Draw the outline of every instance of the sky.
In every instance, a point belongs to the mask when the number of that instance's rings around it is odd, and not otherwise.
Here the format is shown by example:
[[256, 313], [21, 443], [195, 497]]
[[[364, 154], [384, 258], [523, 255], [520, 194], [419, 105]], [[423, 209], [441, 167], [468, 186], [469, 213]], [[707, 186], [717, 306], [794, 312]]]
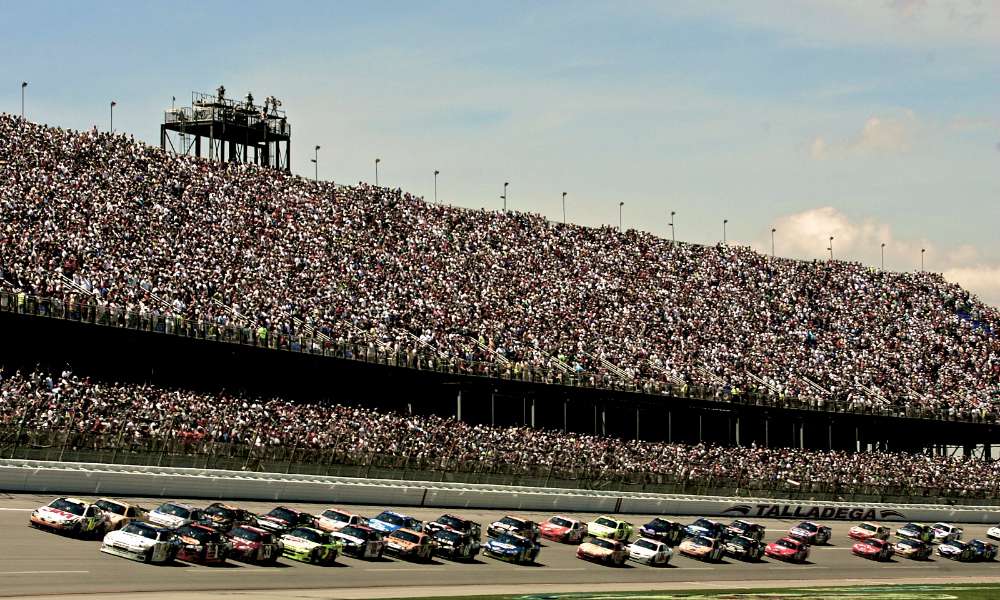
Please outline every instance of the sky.
[[0, 111], [20, 112], [21, 81], [26, 81], [26, 116], [33, 121], [78, 129], [109, 126], [109, 102], [115, 100], [114, 129], [157, 144], [163, 109], [224, 84], [231, 96], [279, 97], [292, 125], [293, 172], [313, 176], [312, 148], [319, 144], [319, 177], [345, 183], [374, 180], [374, 158], [379, 157], [379, 182], [434, 200], [434, 171], [438, 169], [438, 201], [465, 207], [499, 209], [505, 180], [509, 207], [562, 220], [561, 192], [567, 192], [566, 219], [584, 225], [618, 224], [620, 206], [624, 226], [696, 243], [717, 243], [726, 229], [727, 240], [771, 252], [771, 229], [777, 255], [799, 258], [829, 258], [831, 235], [834, 258], [880, 265], [899, 271], [926, 268], [960, 283], [994, 306], [1000, 301], [1000, 0], [806, 0], [570, 2], [255, 2], [16, 2], [0, 1], [7, 25], [0, 41]]

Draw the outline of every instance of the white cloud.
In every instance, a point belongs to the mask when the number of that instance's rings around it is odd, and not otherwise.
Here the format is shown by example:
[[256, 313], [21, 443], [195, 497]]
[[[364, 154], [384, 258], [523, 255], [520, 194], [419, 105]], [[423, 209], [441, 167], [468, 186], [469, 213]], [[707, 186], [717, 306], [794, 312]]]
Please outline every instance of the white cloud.
[[872, 116], [867, 119], [858, 133], [840, 140], [828, 142], [826, 136], [816, 136], [809, 146], [810, 157], [817, 160], [852, 154], [860, 155], [904, 153], [910, 150], [912, 141], [915, 136], [918, 126], [916, 115], [908, 110], [899, 115], [882, 117]]
[[1000, 306], [1000, 266], [985, 264], [977, 264], [969, 266], [957, 267], [944, 270], [943, 274], [946, 279], [960, 284], [967, 289], [973, 292], [983, 300], [996, 306]]

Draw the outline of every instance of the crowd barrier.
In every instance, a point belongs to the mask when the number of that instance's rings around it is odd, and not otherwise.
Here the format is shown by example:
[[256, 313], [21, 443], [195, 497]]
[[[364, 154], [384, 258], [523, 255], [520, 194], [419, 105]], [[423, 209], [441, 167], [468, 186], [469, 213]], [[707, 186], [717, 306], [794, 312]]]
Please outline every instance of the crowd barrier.
[[62, 494], [270, 501], [278, 503], [306, 502], [404, 507], [464, 508], [579, 513], [660, 514], [667, 515], [857, 521], [863, 520], [980, 523], [1000, 523], [1000, 511], [995, 507], [898, 504], [861, 504], [745, 498], [706, 497], [620, 492], [610, 492], [438, 482], [405, 481], [230, 471], [13, 460], [0, 460], [0, 491], [12, 493]]

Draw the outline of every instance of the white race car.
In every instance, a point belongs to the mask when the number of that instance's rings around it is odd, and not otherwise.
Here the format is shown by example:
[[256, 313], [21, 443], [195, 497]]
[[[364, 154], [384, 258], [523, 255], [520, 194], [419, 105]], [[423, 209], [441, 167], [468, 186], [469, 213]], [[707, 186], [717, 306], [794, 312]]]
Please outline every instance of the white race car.
[[668, 564], [673, 555], [673, 551], [668, 545], [661, 541], [644, 538], [639, 539], [627, 546], [628, 556], [628, 560], [652, 566], [662, 566]]
[[331, 508], [324, 511], [316, 518], [315, 524], [319, 529], [330, 532], [336, 532], [350, 525], [356, 526], [358, 525], [367, 526], [367, 519], [362, 516], [334, 508]]
[[1000, 525], [989, 528], [987, 531], [986, 536], [991, 539], [1000, 541]]
[[196, 522], [201, 521], [204, 517], [203, 511], [186, 504], [171, 502], [167, 502], [162, 504], [154, 510], [148, 513], [148, 520], [152, 523], [173, 529]]
[[932, 525], [932, 529], [934, 534], [934, 543], [945, 543], [961, 539], [963, 534], [963, 529], [959, 527], [949, 524], [941, 522]]
[[113, 531], [105, 535], [101, 548], [101, 552], [143, 562], [165, 564], [173, 561], [177, 553], [179, 546], [176, 542], [176, 537], [172, 531], [146, 523], [132, 521], [119, 530]]

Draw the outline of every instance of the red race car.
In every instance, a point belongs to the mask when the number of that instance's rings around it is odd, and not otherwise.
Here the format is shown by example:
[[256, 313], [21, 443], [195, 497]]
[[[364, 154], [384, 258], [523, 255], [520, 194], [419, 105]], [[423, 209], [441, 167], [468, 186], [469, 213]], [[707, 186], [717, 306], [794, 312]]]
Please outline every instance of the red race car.
[[233, 529], [226, 535], [231, 545], [230, 556], [235, 560], [273, 566], [282, 552], [282, 544], [272, 533], [259, 528], [247, 525], [242, 525]]
[[875, 538], [871, 538], [857, 543], [852, 546], [852, 553], [858, 556], [878, 561], [887, 561], [893, 556], [894, 552], [893, 545], [887, 541]]
[[177, 558], [184, 561], [209, 564], [214, 563], [219, 564], [224, 563], [228, 554], [228, 543], [224, 535], [207, 526], [190, 524], [174, 530], [180, 542]]
[[586, 524], [575, 519], [557, 515], [540, 524], [539, 531], [542, 537], [551, 540], [564, 543], [580, 543], [587, 536], [588, 528]]
[[785, 561], [792, 562], [801, 563], [805, 562], [809, 555], [809, 545], [790, 537], [784, 537], [768, 544], [765, 548], [765, 555], [769, 557]]

